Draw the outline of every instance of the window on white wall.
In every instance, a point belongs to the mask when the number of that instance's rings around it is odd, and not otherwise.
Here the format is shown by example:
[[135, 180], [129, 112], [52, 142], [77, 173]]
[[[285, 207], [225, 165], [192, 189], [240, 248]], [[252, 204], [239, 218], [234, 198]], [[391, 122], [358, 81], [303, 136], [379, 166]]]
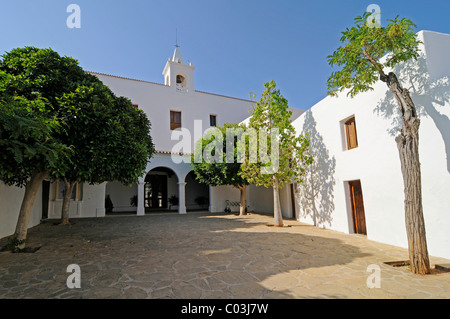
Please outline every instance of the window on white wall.
[[181, 111], [170, 111], [170, 129], [173, 130], [181, 127]]
[[[57, 180], [56, 185], [56, 199], [58, 199], [62, 200], [64, 197], [65, 188], [65, 184], [63, 181]], [[82, 188], [80, 184], [78, 183], [76, 183], [72, 191], [71, 200], [81, 200], [82, 196]]]
[[217, 116], [213, 114], [211, 114], [210, 117], [210, 126], [212, 127], [216, 127], [217, 125]]
[[351, 118], [347, 119], [344, 123], [344, 128], [346, 140], [347, 150], [353, 149], [358, 147], [356, 124], [355, 118], [353, 115]]

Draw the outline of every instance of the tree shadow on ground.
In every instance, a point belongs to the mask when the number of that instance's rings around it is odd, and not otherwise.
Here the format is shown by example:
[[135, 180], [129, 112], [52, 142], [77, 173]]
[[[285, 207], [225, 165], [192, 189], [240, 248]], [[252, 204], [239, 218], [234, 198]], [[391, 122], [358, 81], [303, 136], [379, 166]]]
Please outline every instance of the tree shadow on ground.
[[[428, 71], [426, 59], [423, 53], [416, 61], [412, 60], [397, 65], [393, 70], [402, 84], [410, 93], [412, 100], [416, 107], [419, 118], [430, 117], [434, 122], [440, 133], [445, 146], [447, 165], [446, 169], [450, 174], [450, 120], [447, 115], [440, 113], [438, 109], [448, 108], [450, 101], [450, 76], [436, 78], [432, 78]], [[388, 89], [386, 94], [378, 103], [373, 112], [378, 115], [391, 120], [391, 126], [387, 132], [392, 136], [397, 136], [401, 127], [401, 118], [399, 108], [392, 93]]]
[[[0, 298], [133, 298], [220, 299], [241, 298], [245, 299], [311, 297], [311, 284], [306, 277], [312, 277], [320, 292], [321, 281], [329, 281], [333, 271], [338, 271], [357, 258], [369, 256], [357, 247], [343, 242], [339, 239], [299, 231], [300, 227], [282, 228], [267, 227], [268, 217], [256, 214], [245, 217], [230, 215], [197, 213], [198, 214], [131, 217], [125, 216], [100, 219], [79, 219], [73, 226], [61, 228], [43, 224], [29, 231], [29, 237], [43, 246], [36, 254], [0, 255]], [[68, 275], [66, 269], [69, 264], [79, 264], [81, 271], [81, 289], [67, 289], [66, 282]], [[313, 297], [346, 297], [329, 291]], [[302, 271], [318, 270], [314, 277]]]
[[334, 177], [336, 162], [334, 156], [330, 157], [329, 152], [325, 144], [321, 135], [317, 129], [317, 124], [311, 111], [309, 109], [305, 114], [305, 117], [302, 132], [303, 135], [309, 134], [310, 144], [310, 153], [314, 160], [312, 164], [306, 168], [306, 172], [302, 183], [297, 184], [296, 195], [296, 200], [300, 208], [303, 217], [310, 216], [312, 217], [314, 225], [318, 226], [327, 224], [331, 227], [332, 218], [332, 214], [335, 208], [334, 203], [334, 187], [336, 183]]

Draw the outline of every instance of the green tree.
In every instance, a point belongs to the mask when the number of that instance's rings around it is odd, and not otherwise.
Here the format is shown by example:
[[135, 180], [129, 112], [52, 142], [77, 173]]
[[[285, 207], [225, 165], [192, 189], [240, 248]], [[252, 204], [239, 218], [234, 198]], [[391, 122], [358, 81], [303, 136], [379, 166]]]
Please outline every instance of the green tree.
[[[259, 102], [257, 102], [250, 119], [249, 128], [254, 129], [258, 137], [258, 147], [253, 149], [250, 145], [250, 155], [249, 160], [242, 165], [242, 171], [241, 175], [251, 183], [273, 188], [274, 206], [274, 225], [282, 227], [283, 223], [279, 197], [279, 190], [287, 184], [295, 182], [302, 183], [302, 177], [305, 173], [305, 168], [312, 163], [312, 157], [306, 154], [309, 146], [309, 140], [302, 135], [296, 136], [295, 130], [290, 121], [292, 113], [289, 109], [287, 100], [281, 95], [280, 90], [276, 89], [276, 83], [273, 81], [264, 84], [265, 89], [261, 97]], [[259, 156], [256, 156], [256, 148]]]
[[[57, 167], [65, 165], [69, 156], [70, 148], [58, 139], [65, 118], [59, 114], [71, 112], [68, 110], [62, 110], [56, 100], [66, 92], [76, 89], [77, 83], [84, 77], [84, 72], [77, 64], [76, 60], [66, 57], [61, 57], [51, 49], [39, 49], [32, 47], [26, 47], [13, 50], [3, 55], [0, 64], [0, 100], [7, 112], [1, 115], [6, 122], [2, 122], [2, 144], [7, 146], [0, 163], [1, 173], [0, 177], [6, 184], [26, 187], [13, 240], [17, 249], [25, 248], [25, 241], [33, 204], [42, 181], [46, 178], [49, 172]], [[18, 136], [11, 128], [15, 126], [21, 129]], [[31, 125], [27, 128], [23, 127], [27, 123]]]
[[144, 174], [147, 162], [155, 151], [150, 134], [150, 123], [143, 111], [133, 107], [131, 101], [122, 97], [117, 97], [95, 76], [86, 73], [86, 80], [73, 92], [65, 94], [59, 101], [60, 105], [71, 105], [76, 111], [66, 114], [65, 129], [61, 139], [73, 149], [73, 154], [65, 167], [60, 170], [54, 170], [51, 175], [64, 181], [65, 187], [61, 216], [61, 225], [69, 225], [69, 216], [70, 200], [73, 188], [78, 183], [86, 182], [92, 184], [97, 184], [114, 180], [126, 184], [130, 184]]
[[[107, 177], [113, 180], [129, 182], [142, 171], [142, 162], [146, 161], [153, 146], [148, 136], [149, 124], [144, 113], [130, 106], [130, 101], [124, 98], [117, 98], [95, 77], [84, 72], [75, 59], [61, 56], [53, 50], [27, 47], [12, 50], [3, 55], [0, 64], [0, 103], [2, 110], [0, 117], [0, 143], [2, 150], [0, 157], [0, 177], [6, 184], [26, 187], [13, 240], [17, 249], [24, 248], [33, 204], [42, 181], [48, 176], [96, 182]], [[93, 123], [96, 119], [100, 119], [96, 124], [100, 131], [95, 140], [89, 130], [94, 128]], [[82, 142], [71, 139], [73, 136], [90, 142], [81, 150]], [[106, 112], [101, 119], [97, 118], [99, 108]], [[91, 115], [89, 108], [97, 110]], [[110, 106], [112, 110], [106, 110], [105, 106]], [[101, 130], [105, 125], [109, 128]], [[112, 154], [118, 157], [111, 158]], [[132, 172], [125, 173], [127, 169]]]
[[71, 154], [71, 149], [57, 140], [54, 136], [60, 131], [60, 122], [45, 111], [45, 102], [39, 99], [29, 100], [19, 97], [12, 99], [0, 98], [0, 179], [8, 185], [13, 185], [26, 188], [20, 210], [14, 237], [12, 243], [14, 250], [25, 248], [25, 240], [32, 208], [40, 186], [50, 170], [58, 166], [61, 161], [66, 161]]
[[419, 55], [418, 48], [420, 43], [414, 31], [415, 26], [410, 19], [396, 17], [388, 23], [386, 27], [373, 27], [373, 21], [369, 12], [355, 18], [355, 25], [343, 32], [341, 39], [342, 45], [332, 55], [328, 56], [328, 61], [331, 66], [339, 66], [340, 70], [332, 73], [328, 80], [328, 94], [334, 96], [343, 91], [348, 89], [348, 95], [352, 97], [359, 93], [371, 90], [374, 83], [380, 80], [386, 84], [395, 97], [401, 114], [402, 126], [396, 141], [399, 153], [404, 183], [405, 205], [405, 216], [411, 266], [411, 272], [425, 274], [430, 272], [430, 268], [423, 215], [421, 188], [421, 176], [418, 147], [419, 139], [419, 127], [420, 121], [417, 116], [416, 108], [407, 89], [402, 87], [396, 75], [391, 71], [385, 71], [403, 62], [413, 59], [417, 60]]
[[196, 142], [194, 153], [191, 157], [191, 162], [196, 178], [200, 183], [204, 183], [212, 186], [231, 185], [240, 190], [240, 215], [246, 215], [246, 201], [245, 197], [248, 184], [247, 180], [241, 175], [241, 165], [248, 151], [248, 136], [245, 135], [246, 129], [245, 124], [231, 123], [226, 123], [221, 127], [219, 126], [208, 131], [203, 138]]

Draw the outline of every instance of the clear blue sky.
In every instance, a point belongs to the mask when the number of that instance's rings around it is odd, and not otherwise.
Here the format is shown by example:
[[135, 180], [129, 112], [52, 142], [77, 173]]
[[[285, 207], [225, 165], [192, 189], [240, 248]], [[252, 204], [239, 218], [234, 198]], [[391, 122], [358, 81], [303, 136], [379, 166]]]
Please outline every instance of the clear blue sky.
[[[326, 96], [326, 81], [331, 72], [325, 57], [338, 48], [341, 32], [352, 25], [354, 17], [364, 12], [369, 4], [378, 4], [382, 12], [382, 24], [397, 15], [410, 18], [417, 24], [417, 30], [427, 30], [450, 33], [450, 0], [410, 0], [384, 1], [338, 0], [329, 1], [271, 0], [161, 0], [157, 1], [139, 0], [0, 0], [0, 54], [17, 47], [32, 46], [45, 48], [50, 47], [62, 54], [76, 58], [84, 69], [104, 73], [163, 83], [162, 71], [166, 61], [173, 53], [175, 41], [175, 30], [178, 29], [178, 40], [184, 61], [192, 61], [195, 66], [195, 89], [208, 92], [248, 99], [250, 91], [260, 95], [264, 83], [273, 79], [292, 107], [307, 109]], [[81, 7], [81, 29], [69, 29], [66, 25], [67, 14], [66, 9], [73, 2]]]

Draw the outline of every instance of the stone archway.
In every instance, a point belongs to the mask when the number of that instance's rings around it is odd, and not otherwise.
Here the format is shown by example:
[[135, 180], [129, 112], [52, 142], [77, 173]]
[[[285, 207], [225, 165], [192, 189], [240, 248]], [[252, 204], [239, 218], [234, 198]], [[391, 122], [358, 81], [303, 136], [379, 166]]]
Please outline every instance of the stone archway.
[[[137, 215], [145, 215], [146, 209], [145, 195], [146, 189], [146, 178], [149, 173], [159, 171], [172, 172], [177, 179], [177, 187], [172, 182], [172, 191], [170, 186], [167, 191], [167, 207], [170, 204], [169, 199], [174, 194], [178, 196], [178, 213], [182, 214], [186, 214], [185, 188], [186, 184], [185, 179], [187, 175], [191, 170], [190, 161], [190, 154], [182, 155], [182, 161], [174, 161], [172, 152], [167, 152], [157, 151], [150, 161], [147, 165], [146, 174], [138, 179], [138, 200]], [[178, 188], [178, 193], [177, 195], [173, 189]], [[170, 210], [176, 211], [175, 207], [170, 207]], [[168, 185], [170, 185], [170, 181], [168, 179]], [[148, 192], [148, 185], [147, 190]]]

